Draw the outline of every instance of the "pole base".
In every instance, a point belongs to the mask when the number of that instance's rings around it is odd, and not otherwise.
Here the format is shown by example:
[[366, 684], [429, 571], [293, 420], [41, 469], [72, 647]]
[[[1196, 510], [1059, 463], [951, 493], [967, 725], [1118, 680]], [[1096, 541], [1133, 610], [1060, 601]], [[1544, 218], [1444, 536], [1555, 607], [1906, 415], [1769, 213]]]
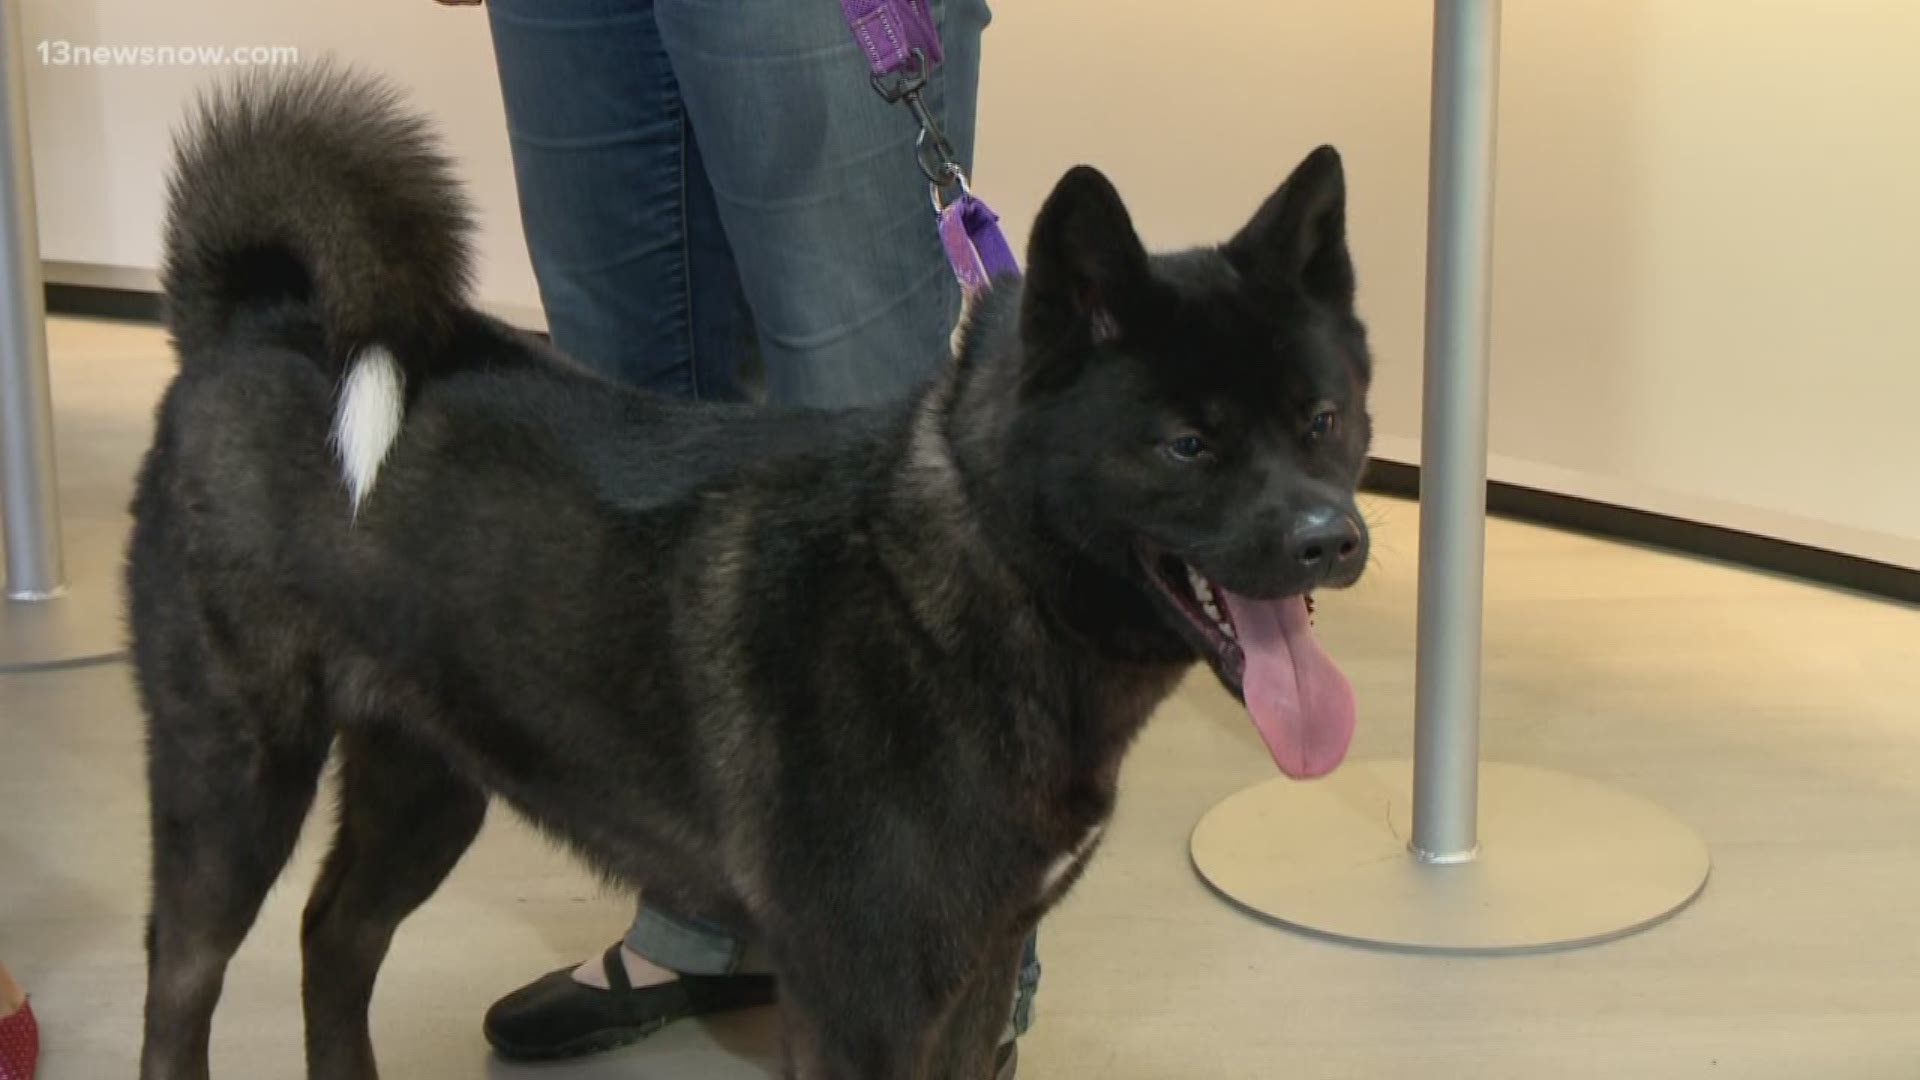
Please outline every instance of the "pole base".
[[109, 521], [67, 519], [67, 568], [70, 582], [58, 595], [44, 599], [6, 599], [0, 610], [0, 673], [73, 667], [119, 659], [126, 655], [121, 565], [125, 528], [124, 516]]
[[1243, 790], [1214, 807], [1193, 830], [1190, 853], [1198, 873], [1219, 894], [1251, 913], [1290, 928], [1343, 942], [1405, 951], [1470, 954], [1547, 951], [1602, 942], [1654, 926], [1683, 908], [1702, 892], [1711, 866], [1706, 844], [1692, 829], [1654, 803], [1572, 775], [1517, 764], [1485, 763], [1480, 772], [1479, 854], [1470, 861], [1446, 864], [1423, 862], [1410, 854], [1412, 764], [1402, 761], [1352, 763], [1323, 780], [1303, 784], [1279, 778]]

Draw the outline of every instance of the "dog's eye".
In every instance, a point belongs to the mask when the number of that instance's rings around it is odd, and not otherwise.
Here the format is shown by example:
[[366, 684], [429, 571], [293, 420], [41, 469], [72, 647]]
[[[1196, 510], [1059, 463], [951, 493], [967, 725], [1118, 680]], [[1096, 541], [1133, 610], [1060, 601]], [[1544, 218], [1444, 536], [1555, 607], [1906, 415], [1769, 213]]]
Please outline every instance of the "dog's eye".
[[1197, 435], [1187, 434], [1175, 438], [1164, 444], [1163, 451], [1169, 457], [1178, 462], [1187, 463], [1197, 462], [1212, 458], [1212, 451], [1204, 439]]
[[1330, 406], [1324, 406], [1311, 419], [1307, 433], [1310, 441], [1317, 441], [1329, 437], [1338, 430], [1339, 417], [1336, 409]]

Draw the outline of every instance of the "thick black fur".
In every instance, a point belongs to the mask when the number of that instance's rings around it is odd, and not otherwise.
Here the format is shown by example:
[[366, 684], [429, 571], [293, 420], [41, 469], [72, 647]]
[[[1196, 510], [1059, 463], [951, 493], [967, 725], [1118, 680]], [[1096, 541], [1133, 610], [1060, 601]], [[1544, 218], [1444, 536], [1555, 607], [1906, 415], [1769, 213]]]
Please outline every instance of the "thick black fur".
[[[1354, 310], [1338, 156], [1317, 150], [1228, 245], [1150, 259], [1107, 180], [1085, 167], [1065, 176], [1036, 222], [1027, 281], [999, 284], [972, 314], [958, 358], [908, 403], [852, 413], [675, 404], [604, 383], [467, 306], [463, 203], [428, 135], [377, 82], [328, 71], [246, 85], [211, 99], [181, 139], [167, 242], [166, 294], [181, 361], [139, 481], [128, 576], [138, 678], [149, 720], [153, 878], [144, 1080], [202, 1078], [222, 974], [292, 846], [331, 746], [343, 757], [338, 830], [302, 930], [309, 1075], [332, 1080], [375, 1076], [366, 1012], [376, 972], [397, 924], [433, 891], [478, 830], [489, 795], [498, 795], [614, 879], [763, 939], [778, 966], [794, 1077], [971, 1080], [987, 1076], [1023, 937], [1072, 880], [1113, 805], [1121, 755], [1204, 645], [1154, 581], [1156, 559], [1178, 558], [1238, 592], [1269, 597], [1348, 583], [1359, 569], [1303, 566], [1282, 541], [1302, 514], [1347, 514], [1366, 448], [1367, 346]], [[369, 344], [389, 348], [407, 372], [406, 420], [370, 496], [353, 514], [328, 437], [342, 365]]]

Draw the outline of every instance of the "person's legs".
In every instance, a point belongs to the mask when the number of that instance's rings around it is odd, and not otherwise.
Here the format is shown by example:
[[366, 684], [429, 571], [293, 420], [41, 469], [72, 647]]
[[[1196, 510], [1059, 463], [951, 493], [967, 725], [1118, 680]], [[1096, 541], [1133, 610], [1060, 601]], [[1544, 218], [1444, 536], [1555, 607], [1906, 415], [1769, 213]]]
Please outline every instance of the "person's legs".
[[647, 904], [643, 898], [625, 940], [575, 968], [555, 971], [499, 1000], [489, 1010], [483, 1027], [489, 1042], [506, 1057], [524, 1060], [563, 1058], [621, 1046], [644, 1037], [679, 1018], [770, 1004], [775, 996], [774, 981], [752, 952], [720, 928]]
[[725, 975], [747, 970], [766, 971], [766, 965], [754, 962], [757, 950], [733, 938], [722, 928], [694, 917], [682, 916], [657, 903], [650, 904], [643, 900], [623, 944], [624, 948], [649, 962], [674, 972], [704, 975]]
[[[740, 970], [747, 947], [720, 928], [696, 918], [678, 916], [643, 898], [636, 905], [635, 916], [618, 947], [628, 983], [639, 988], [667, 982], [683, 974], [724, 975]], [[603, 957], [592, 957], [574, 970], [575, 980], [598, 989], [608, 989], [610, 975]]]
[[39, 1053], [39, 1036], [37, 1023], [25, 992], [15, 981], [4, 965], [0, 965], [0, 1080], [32, 1080], [36, 1070]]
[[0, 1016], [9, 1015], [23, 1004], [27, 999], [25, 993], [4, 965], [0, 963]]
[[560, 351], [619, 381], [678, 396], [729, 399], [741, 397], [740, 376], [753, 354], [753, 334], [730, 248], [721, 229], [702, 158], [659, 34], [651, 0], [493, 0], [489, 7], [496, 61], [506, 109], [523, 225], [551, 336]]
[[[831, 407], [886, 401], [908, 393], [946, 358], [962, 297], [936, 232], [928, 188], [914, 153], [918, 129], [905, 106], [883, 102], [867, 81], [865, 62], [835, 4], [740, 0], [722, 6], [701, 0], [657, 0], [660, 28], [694, 128], [701, 133], [716, 199], [757, 326], [768, 397], [779, 402]], [[946, 57], [924, 95], [965, 169], [972, 167], [981, 36], [991, 16], [984, 0], [931, 0]], [[1031, 936], [1023, 949], [1005, 1043], [1028, 1028], [1041, 969]]]
[[[619, 946], [628, 981], [635, 986], [656, 985], [686, 974], [721, 976], [744, 972], [762, 974], [768, 970], [760, 949], [734, 938], [724, 929], [697, 918], [678, 915], [658, 903], [650, 903], [643, 897], [637, 906], [635, 917]], [[609, 974], [601, 956], [582, 963], [573, 975], [579, 982], [602, 989], [608, 986]]]
[[[767, 396], [785, 403], [843, 407], [905, 394], [944, 358], [960, 295], [943, 258], [912, 147], [916, 130], [903, 108], [882, 103], [867, 84], [863, 60], [833, 5], [764, 0], [696, 7], [676, 0], [648, 0], [492, 0], [492, 21], [527, 236], [554, 342], [561, 350], [618, 379], [664, 392], [711, 399], [739, 397], [756, 352]], [[737, 983], [743, 948], [718, 929], [643, 906], [621, 947], [504, 998], [489, 1015], [489, 1037], [502, 1013], [540, 1014], [565, 984], [677, 992], [689, 986], [705, 1001], [758, 994], [754, 983]], [[971, 162], [980, 34], [989, 16], [983, 0], [932, 0], [948, 56], [927, 93], [964, 165]], [[1029, 945], [1011, 1031], [1023, 1031], [1038, 970]]]
[[1034, 999], [1037, 993], [1042, 969], [1037, 953], [1037, 932], [1028, 936], [1024, 945], [1017, 975], [1013, 1009], [1002, 1037], [1002, 1043], [1010, 1042], [1025, 1034], [1032, 1024]]
[[[915, 124], [905, 106], [885, 103], [869, 86], [865, 62], [835, 4], [756, 0], [716, 4], [699, 0], [657, 0], [660, 29], [694, 128], [699, 134], [718, 205], [756, 323], [769, 398], [777, 401], [833, 407], [891, 400], [913, 389], [945, 356], [961, 299], [936, 233], [926, 184], [914, 157]], [[983, 0], [931, 0], [947, 55], [925, 94], [965, 166], [971, 163], [981, 33], [990, 15]]]
[[[551, 336], [560, 351], [617, 381], [676, 396], [723, 400], [742, 398], [754, 355], [754, 333], [699, 150], [658, 32], [651, 0], [493, 0], [489, 7], [495, 54], [508, 120], [523, 225]], [[562, 1056], [628, 1041], [679, 1015], [729, 1000], [725, 985], [678, 986], [680, 973], [724, 975], [686, 957], [623, 946], [567, 972], [555, 972], [501, 1000], [487, 1015], [488, 1039], [514, 1056]], [[637, 942], [679, 925], [683, 947], [706, 934], [705, 954], [735, 956], [739, 948], [725, 934], [662, 915], [650, 918], [644, 905], [628, 935]], [[747, 989], [741, 1004], [768, 996], [765, 986], [738, 983]], [[617, 991], [595, 1000], [590, 990]]]
[[[752, 327], [700, 155], [648, 0], [495, 0], [489, 7], [495, 52], [507, 112], [524, 228], [552, 338], [559, 350], [618, 380], [676, 396], [729, 400], [741, 396], [738, 376], [753, 347]], [[692, 941], [700, 932], [665, 915], [650, 923], [643, 903], [633, 929]], [[644, 971], [648, 949], [630, 949], [636, 956], [628, 974], [638, 986], [667, 980], [672, 972]], [[597, 957], [581, 966], [582, 982], [604, 986], [605, 975]], [[707, 954], [731, 954], [737, 947], [717, 931], [705, 947]], [[662, 958], [662, 968], [720, 974], [701, 965], [677, 968]]]

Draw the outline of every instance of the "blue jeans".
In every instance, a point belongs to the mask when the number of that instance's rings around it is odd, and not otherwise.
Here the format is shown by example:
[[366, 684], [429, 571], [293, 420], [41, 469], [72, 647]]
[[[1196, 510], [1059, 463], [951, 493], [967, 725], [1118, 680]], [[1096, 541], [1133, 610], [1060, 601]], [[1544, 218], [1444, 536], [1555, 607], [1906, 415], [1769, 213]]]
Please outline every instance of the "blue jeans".
[[[916, 129], [905, 107], [884, 103], [868, 86], [864, 61], [832, 0], [496, 0], [489, 8], [526, 235], [552, 337], [562, 351], [616, 378], [657, 391], [706, 399], [738, 399], [757, 383], [774, 402], [833, 407], [889, 400], [915, 387], [943, 358], [961, 300], [930, 218], [927, 190], [912, 153]], [[934, 0], [947, 53], [926, 94], [965, 165], [971, 161], [980, 36], [989, 15], [982, 0]]]
[[[774, 402], [833, 407], [886, 401], [908, 392], [944, 360], [961, 299], [940, 245], [913, 150], [916, 128], [904, 107], [884, 103], [867, 84], [865, 62], [832, 0], [491, 0], [489, 9], [525, 233], [552, 339], [560, 350], [619, 381], [669, 394], [715, 401], [763, 397]], [[931, 0], [947, 55], [925, 94], [965, 166], [971, 163], [981, 33], [990, 17], [984, 0]], [[665, 969], [724, 974], [750, 962], [744, 946], [709, 924], [643, 903], [626, 940], [629, 947]], [[1029, 940], [1013, 1013], [1012, 1033], [1025, 1030], [1040, 968]]]

